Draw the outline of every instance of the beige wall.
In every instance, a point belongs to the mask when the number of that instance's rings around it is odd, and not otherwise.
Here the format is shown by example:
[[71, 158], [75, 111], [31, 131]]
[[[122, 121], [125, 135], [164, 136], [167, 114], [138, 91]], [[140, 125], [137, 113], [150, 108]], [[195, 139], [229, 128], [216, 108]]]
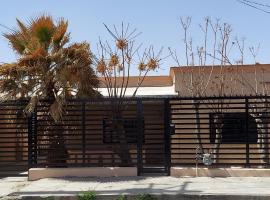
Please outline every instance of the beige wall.
[[44, 178], [49, 178], [70, 177], [111, 177], [132, 176], [137, 176], [137, 168], [135, 167], [92, 167], [90, 168], [33, 168], [29, 169], [28, 176], [28, 180], [31, 181], [38, 180]]
[[178, 92], [180, 96], [200, 96], [225, 95], [255, 95], [257, 90], [257, 94], [265, 94], [269, 92], [270, 72], [270, 65], [266, 64], [256, 64], [258, 65], [222, 66], [224, 67], [218, 66], [211, 66], [181, 67], [177, 67], [171, 68], [171, 76], [175, 77], [175, 88], [176, 92]]
[[247, 168], [233, 168], [235, 167], [229, 168], [204, 168], [198, 167], [200, 168], [190, 167], [172, 167], [171, 170], [171, 176], [178, 177], [270, 177], [270, 169]]

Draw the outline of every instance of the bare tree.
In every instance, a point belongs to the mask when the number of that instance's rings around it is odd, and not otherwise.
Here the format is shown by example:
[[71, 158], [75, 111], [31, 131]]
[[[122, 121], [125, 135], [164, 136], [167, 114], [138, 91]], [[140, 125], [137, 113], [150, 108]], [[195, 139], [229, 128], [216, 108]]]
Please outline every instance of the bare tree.
[[123, 112], [128, 108], [128, 103], [125, 99], [130, 81], [131, 70], [137, 70], [138, 72], [137, 84], [131, 96], [131, 97], [135, 97], [145, 78], [150, 71], [154, 71], [158, 69], [160, 64], [162, 49], [156, 53], [154, 50], [153, 45], [141, 51], [142, 44], [137, 45], [135, 40], [141, 33], [136, 30], [138, 29], [131, 29], [129, 24], [125, 25], [123, 22], [118, 30], [115, 25], [111, 30], [107, 25], [104, 24], [106, 29], [110, 34], [113, 39], [113, 44], [110, 44], [108, 41], [104, 42], [100, 41], [98, 47], [98, 54], [96, 57], [96, 70], [103, 78], [103, 82], [107, 90], [109, 98], [111, 99], [111, 105], [112, 111], [109, 118], [112, 120], [112, 129], [116, 132], [117, 138], [120, 144], [120, 149], [117, 150], [121, 159], [121, 163], [124, 165], [128, 165], [131, 161], [131, 159], [127, 135], [124, 128], [123, 119]]
[[[238, 70], [238, 66], [242, 66], [244, 64], [245, 52], [245, 40], [243, 37], [240, 41], [238, 38], [232, 39], [232, 29], [231, 25], [227, 23], [223, 23], [217, 18], [214, 23], [211, 18], [207, 17], [204, 20], [204, 25], [198, 25], [203, 33], [202, 44], [196, 47], [197, 52], [193, 51], [193, 44], [187, 41], [189, 37], [189, 28], [191, 24], [191, 18], [189, 17], [185, 19], [181, 18], [181, 26], [183, 29], [185, 53], [183, 56], [186, 61], [186, 65], [190, 67], [189, 73], [185, 73], [184, 70], [180, 70], [182, 74], [180, 82], [182, 84], [181, 88], [188, 93], [178, 95], [186, 95], [188, 94], [193, 97], [209, 96], [209, 92], [210, 90], [212, 95], [223, 96], [235, 95], [239, 93], [234, 89], [241, 86], [242, 95], [247, 88], [252, 91], [258, 94], [258, 76], [256, 66], [256, 58], [259, 50], [250, 47], [250, 51], [254, 58], [254, 71], [255, 85], [250, 84], [246, 79], [242, 70], [244, 69]], [[214, 114], [215, 134], [215, 141], [213, 149], [214, 160], [217, 164], [219, 157], [219, 151], [222, 138], [222, 133], [224, 113], [227, 109], [223, 103], [224, 99], [220, 98], [213, 103], [207, 104], [210, 110], [214, 113], [220, 113], [215, 115]], [[195, 122], [196, 126], [195, 131], [199, 147], [204, 154], [204, 147], [202, 141], [200, 122], [200, 107], [203, 100], [195, 100], [193, 101], [195, 116]], [[177, 55], [176, 51], [169, 49], [174, 59], [180, 68], [182, 66]], [[234, 60], [231, 52], [239, 52], [240, 58], [235, 61]], [[259, 134], [259, 138], [266, 138], [266, 133]], [[266, 94], [267, 89], [265, 85], [263, 85], [263, 94]], [[258, 144], [266, 144], [265, 139], [263, 142], [258, 140]], [[218, 71], [218, 74], [212, 75], [214, 70]], [[260, 128], [258, 124], [258, 130], [267, 130], [264, 128]], [[265, 149], [263, 145], [260, 145], [260, 149]], [[193, 41], [192, 37], [188, 41]], [[258, 117], [254, 116], [258, 121]], [[266, 151], [262, 154], [266, 155]], [[263, 71], [261, 75], [263, 78]]]

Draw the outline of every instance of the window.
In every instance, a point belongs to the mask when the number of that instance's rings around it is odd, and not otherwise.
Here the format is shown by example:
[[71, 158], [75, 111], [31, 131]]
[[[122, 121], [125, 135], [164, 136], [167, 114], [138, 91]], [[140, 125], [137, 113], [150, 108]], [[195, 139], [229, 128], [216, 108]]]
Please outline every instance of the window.
[[[117, 125], [118, 124], [123, 125], [124, 133], [125, 131], [127, 143], [137, 143], [138, 139], [138, 126], [137, 119], [129, 119], [113, 120], [105, 118], [104, 120], [103, 118], [103, 143], [119, 143], [118, 135], [114, 129], [113, 127]], [[142, 120], [142, 128], [144, 131], [144, 120]]]
[[210, 141], [211, 143], [215, 143], [217, 131], [219, 125], [214, 119], [220, 117], [221, 137], [221, 143], [226, 144], [241, 144], [246, 143], [246, 125], [248, 128], [248, 140], [250, 144], [254, 144], [257, 143], [257, 139], [258, 135], [257, 130], [257, 125], [255, 119], [250, 115], [248, 115], [248, 119], [246, 119], [246, 113], [240, 113], [242, 112], [237, 113], [222, 113], [224, 114], [216, 113], [211, 113], [209, 117], [210, 119]]

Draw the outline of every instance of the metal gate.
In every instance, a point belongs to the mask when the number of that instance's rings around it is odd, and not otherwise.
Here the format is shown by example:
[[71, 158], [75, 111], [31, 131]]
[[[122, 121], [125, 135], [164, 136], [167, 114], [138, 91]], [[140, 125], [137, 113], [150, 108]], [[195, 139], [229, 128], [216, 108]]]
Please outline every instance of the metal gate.
[[170, 121], [169, 116], [169, 101], [165, 99], [155, 100], [144, 101], [138, 100], [137, 105], [139, 129], [138, 131], [139, 135], [138, 150], [138, 175], [170, 175], [170, 136], [169, 132], [170, 128], [169, 125]]
[[[127, 114], [130, 119], [135, 119], [124, 125], [127, 130], [137, 128], [137, 135], [138, 137], [136, 149], [136, 142], [130, 143], [132, 160], [131, 167], [137, 164], [138, 170], [138, 175], [170, 175], [170, 114], [169, 99], [132, 99], [134, 107], [130, 106]], [[25, 176], [29, 167], [39, 166], [43, 167], [47, 165], [43, 157], [37, 155], [40, 154], [43, 143], [37, 143], [37, 133], [42, 122], [38, 123], [37, 113], [43, 113], [36, 111], [29, 119], [25, 116], [23, 111], [28, 101], [11, 101], [0, 103], [0, 176]], [[101, 125], [104, 120], [104, 112], [108, 109], [103, 106], [99, 119], [93, 118], [98, 112], [99, 107], [92, 106], [91, 101], [83, 101], [83, 109], [81, 109], [82, 102], [70, 102], [69, 109], [74, 108], [70, 113], [65, 120], [72, 120], [70, 116], [79, 117], [78, 128], [72, 129], [68, 129], [69, 132], [65, 133], [65, 139], [69, 154], [66, 165], [69, 166], [106, 166], [104, 165], [116, 166], [121, 165], [118, 154], [114, 152], [108, 152], [107, 160], [100, 159], [100, 153], [98, 149], [92, 150], [93, 144], [100, 148], [114, 146], [118, 143], [106, 143], [104, 136], [106, 136], [106, 130]], [[72, 156], [73, 149], [82, 149], [82, 161], [78, 155]], [[102, 139], [102, 130], [103, 132], [103, 141], [98, 142], [92, 140], [87, 140], [86, 136], [95, 136], [98, 140]], [[77, 146], [74, 146], [75, 139], [79, 141], [71, 135], [76, 132], [76, 137], [81, 137], [81, 143], [76, 143]], [[92, 123], [97, 127], [94, 130]], [[137, 120], [137, 126], [133, 125]], [[92, 143], [86, 146], [86, 142]], [[81, 116], [86, 116], [89, 114], [87, 118]], [[104, 149], [100, 149], [104, 153]], [[111, 160], [111, 163], [107, 162]]]
[[[116, 167], [123, 166], [133, 167], [137, 165], [137, 175], [169, 175], [170, 169], [170, 142], [169, 125], [170, 121], [169, 114], [169, 99], [140, 98], [134, 99], [125, 99], [125, 109], [122, 115], [121, 123], [125, 132], [126, 132], [128, 153], [130, 154], [130, 162], [123, 164], [123, 154], [119, 153], [122, 150], [119, 145], [119, 139], [112, 128], [112, 123], [107, 116], [111, 108], [110, 101], [105, 99], [101, 101], [81, 100], [69, 101], [67, 105], [68, 113], [64, 116], [63, 121], [70, 127], [64, 129], [63, 135], [68, 156], [67, 158], [62, 158], [65, 162], [65, 166], [77, 167], [112, 166]], [[29, 162], [31, 167], [44, 167], [49, 166], [46, 157], [42, 152], [55, 151], [48, 144], [48, 138], [45, 133], [41, 128], [46, 126], [46, 119], [39, 118], [48, 107], [46, 103], [37, 107], [37, 116], [33, 115], [29, 128], [29, 147], [30, 151]], [[50, 129], [57, 129], [57, 124], [50, 126]]]

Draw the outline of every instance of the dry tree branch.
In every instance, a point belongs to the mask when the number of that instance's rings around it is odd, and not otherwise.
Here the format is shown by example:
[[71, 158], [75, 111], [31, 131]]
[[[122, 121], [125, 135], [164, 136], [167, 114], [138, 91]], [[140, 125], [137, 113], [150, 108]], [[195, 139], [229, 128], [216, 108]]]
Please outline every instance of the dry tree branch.
[[185, 45], [186, 60], [186, 64], [187, 66], [189, 65], [189, 61], [188, 48], [187, 33], [189, 27], [191, 23], [191, 17], [186, 17], [185, 19], [181, 17], [180, 19], [182, 27], [184, 31], [184, 40], [183, 38]]
[[236, 39], [235, 39], [238, 49], [239, 50], [241, 55], [240, 64], [243, 65], [244, 63], [244, 56], [245, 42], [245, 38], [242, 38], [241, 41], [241, 45], [239, 40], [236, 36]]
[[253, 47], [249, 47], [249, 50], [252, 56], [253, 56], [254, 62], [254, 72], [255, 88], [255, 93], [257, 96], [258, 92], [258, 82], [257, 75], [257, 71], [256, 62], [257, 64], [256, 59], [259, 51], [260, 45], [261, 44], [259, 44], [256, 49], [256, 51], [253, 45]]

